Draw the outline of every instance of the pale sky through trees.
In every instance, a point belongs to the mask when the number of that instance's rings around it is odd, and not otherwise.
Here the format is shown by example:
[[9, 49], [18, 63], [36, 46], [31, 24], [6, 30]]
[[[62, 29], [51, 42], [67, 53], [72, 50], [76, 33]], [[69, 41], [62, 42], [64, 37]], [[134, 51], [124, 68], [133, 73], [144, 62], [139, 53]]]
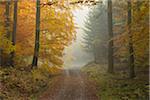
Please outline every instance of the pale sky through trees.
[[74, 20], [78, 28], [79, 29], [76, 29], [77, 34], [76, 35], [76, 39], [74, 43], [67, 47], [66, 48], [64, 52], [65, 52], [64, 59], [64, 66], [67, 68], [74, 67], [78, 67], [82, 66], [88, 62], [90, 61], [88, 60], [92, 60], [91, 57], [92, 56], [84, 51], [86, 50], [83, 50], [82, 44], [83, 38], [82, 38], [84, 33], [84, 29], [83, 31], [84, 26], [84, 22], [85, 22], [88, 15], [89, 9], [88, 7], [82, 7], [82, 9], [80, 9], [73, 11], [74, 16]]

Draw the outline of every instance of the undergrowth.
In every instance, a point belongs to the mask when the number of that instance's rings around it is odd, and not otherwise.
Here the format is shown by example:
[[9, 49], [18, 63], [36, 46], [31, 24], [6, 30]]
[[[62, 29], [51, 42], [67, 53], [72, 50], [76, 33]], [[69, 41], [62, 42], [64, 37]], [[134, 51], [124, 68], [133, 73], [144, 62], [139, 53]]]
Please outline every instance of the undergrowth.
[[149, 100], [149, 89], [148, 72], [147, 74], [148, 68], [143, 68], [144, 70], [146, 69], [146, 71], [142, 71], [142, 69], [138, 70], [136, 70], [137, 75], [138, 76], [133, 79], [130, 79], [126, 77], [127, 75], [128, 74], [123, 71], [117, 72], [113, 74], [108, 74], [106, 70], [107, 66], [105, 65], [100, 65], [92, 63], [83, 68], [82, 70], [88, 74], [90, 79], [96, 81], [98, 88], [97, 87], [98, 92], [97, 94], [101, 99], [102, 100]]
[[52, 76], [50, 72], [52, 70], [46, 69], [48, 68], [44, 66], [39, 68], [31, 70], [30, 67], [13, 67], [15, 68], [6, 67], [0, 68], [0, 100], [33, 100], [35, 99], [36, 95], [46, 88], [50, 82], [51, 76]]

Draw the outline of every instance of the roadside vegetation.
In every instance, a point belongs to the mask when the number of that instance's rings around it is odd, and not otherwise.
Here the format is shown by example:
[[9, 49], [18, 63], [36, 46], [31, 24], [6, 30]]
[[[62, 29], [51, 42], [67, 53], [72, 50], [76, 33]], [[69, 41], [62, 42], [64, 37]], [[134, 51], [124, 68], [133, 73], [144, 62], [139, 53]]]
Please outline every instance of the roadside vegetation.
[[149, 100], [149, 47], [149, 43], [148, 20], [149, 20], [148, 16], [148, 1], [146, 0], [139, 1], [131, 0], [108, 0], [106, 5], [105, 3], [98, 6], [92, 9], [87, 18], [88, 22], [85, 22], [85, 27], [86, 25], [84, 40], [83, 44], [85, 45], [85, 51], [93, 53], [94, 61], [84, 66], [83, 71], [89, 75], [89, 78], [95, 81], [98, 87], [98, 91], [97, 95], [103, 100]]
[[[116, 65], [115, 72], [114, 74], [109, 74], [107, 73], [107, 69], [106, 64], [96, 64], [92, 62], [83, 67], [82, 71], [87, 73], [89, 77], [89, 79], [93, 80], [96, 82], [97, 88], [98, 93], [96, 94], [103, 100], [149, 100], [149, 83], [148, 78], [149, 76], [148, 71], [148, 67], [145, 67], [136, 69], [137, 77], [133, 78], [134, 79], [130, 79], [126, 76], [128, 76], [127, 70], [124, 69], [126, 68], [121, 65]], [[120, 66], [122, 66], [121, 70], [120, 67]]]
[[43, 66], [37, 69], [33, 69], [32, 71], [30, 66], [26, 67], [22, 66], [23, 67], [18, 66], [20, 67], [10, 68], [12, 67], [0, 68], [0, 78], [1, 82], [0, 87], [0, 99], [9, 100], [31, 100], [36, 98], [34, 97], [38, 97], [39, 94], [46, 90], [51, 83], [54, 76], [58, 74], [60, 71], [57, 70], [57, 73], [55, 69], [51, 70], [49, 67]]

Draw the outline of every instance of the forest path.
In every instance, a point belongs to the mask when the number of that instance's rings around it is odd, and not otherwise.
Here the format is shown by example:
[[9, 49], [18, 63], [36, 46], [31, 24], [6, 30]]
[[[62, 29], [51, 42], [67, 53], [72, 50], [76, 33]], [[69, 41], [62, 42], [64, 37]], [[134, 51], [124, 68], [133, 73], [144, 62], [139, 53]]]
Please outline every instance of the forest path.
[[94, 82], [89, 80], [88, 81], [87, 75], [81, 72], [80, 69], [71, 69], [69, 70], [65, 70], [63, 75], [58, 76], [54, 79], [52, 84], [49, 89], [40, 96], [38, 100], [99, 100], [97, 96], [96, 95], [96, 86]]

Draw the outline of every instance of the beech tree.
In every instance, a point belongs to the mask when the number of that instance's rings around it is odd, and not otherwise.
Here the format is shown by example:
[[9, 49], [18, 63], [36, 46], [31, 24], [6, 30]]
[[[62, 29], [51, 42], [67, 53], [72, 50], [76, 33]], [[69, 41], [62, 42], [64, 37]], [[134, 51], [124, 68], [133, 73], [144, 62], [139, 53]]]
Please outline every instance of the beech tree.
[[40, 41], [40, 0], [37, 0], [36, 3], [36, 30], [35, 37], [35, 41], [34, 54], [32, 63], [32, 67], [37, 66], [39, 53]]
[[[8, 39], [9, 41], [10, 39], [10, 31], [11, 33], [10, 28], [10, 0], [8, 0], [6, 2], [6, 4], [5, 8], [6, 6], [5, 11], [5, 24], [6, 32], [6, 36]], [[6, 65], [10, 66], [10, 56], [9, 58], [10, 55], [9, 54], [4, 56], [6, 57], [1, 59], [4, 59], [1, 61], [4, 61]]]
[[10, 9], [11, 11], [10, 6], [11, 3], [10, 0], [6, 0], [8, 1], [1, 1], [0, 4], [1, 8], [0, 9], [0, 20], [1, 18], [0, 23], [1, 23], [0, 26], [0, 65], [3, 66], [10, 66], [10, 61], [9, 56], [10, 58], [10, 53], [14, 50], [14, 46], [13, 46], [10, 38], [11, 32], [10, 34], [11, 30], [11, 26], [10, 21], [11, 23]]
[[[16, 42], [16, 38], [17, 24], [17, 17], [18, 5], [18, 1], [16, 0], [14, 2], [14, 9], [13, 22], [13, 26], [12, 39], [12, 45], [15, 46]], [[14, 66], [14, 61], [15, 51], [13, 51], [12, 53], [11, 51], [11, 56], [10, 60], [12, 60], [10, 62], [11, 66]]]

